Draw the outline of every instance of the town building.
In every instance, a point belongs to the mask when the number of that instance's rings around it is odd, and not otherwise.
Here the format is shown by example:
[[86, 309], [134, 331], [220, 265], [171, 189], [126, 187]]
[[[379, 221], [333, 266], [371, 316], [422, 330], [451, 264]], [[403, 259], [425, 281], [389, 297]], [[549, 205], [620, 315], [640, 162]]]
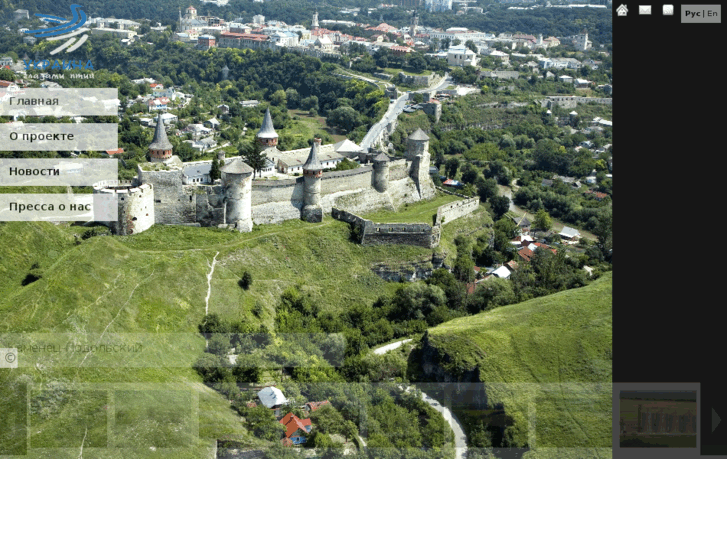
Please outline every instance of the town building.
[[447, 61], [449, 66], [463, 67], [468, 66], [476, 66], [478, 61], [477, 54], [471, 51], [465, 45], [451, 46], [447, 53]]

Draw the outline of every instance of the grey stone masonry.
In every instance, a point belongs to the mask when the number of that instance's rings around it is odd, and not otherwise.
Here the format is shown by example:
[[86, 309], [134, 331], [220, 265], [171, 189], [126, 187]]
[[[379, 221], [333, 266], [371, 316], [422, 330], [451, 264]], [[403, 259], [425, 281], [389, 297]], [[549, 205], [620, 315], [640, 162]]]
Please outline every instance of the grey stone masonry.
[[480, 203], [480, 197], [475, 197], [464, 200], [456, 201], [439, 207], [437, 210], [436, 220], [436, 224], [443, 225], [452, 221], [470, 214], [478, 208]]

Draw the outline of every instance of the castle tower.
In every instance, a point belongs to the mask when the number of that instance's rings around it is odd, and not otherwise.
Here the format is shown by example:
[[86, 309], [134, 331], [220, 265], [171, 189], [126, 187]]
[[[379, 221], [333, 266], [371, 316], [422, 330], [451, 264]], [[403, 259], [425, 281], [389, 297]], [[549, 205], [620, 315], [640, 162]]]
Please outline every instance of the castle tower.
[[420, 198], [425, 199], [435, 197], [436, 191], [429, 175], [430, 161], [431, 158], [428, 150], [429, 142], [429, 137], [420, 129], [418, 129], [407, 138], [407, 143], [406, 158], [409, 162], [409, 175], [416, 182], [420, 194]]
[[313, 15], [312, 23], [311, 26], [311, 30], [314, 31], [319, 29], [318, 12], [316, 11]]
[[173, 148], [167, 136], [164, 124], [161, 117], [161, 113], [159, 113], [157, 119], [155, 132], [153, 140], [149, 147], [151, 163], [164, 162], [172, 157]]
[[318, 159], [317, 154], [318, 143], [314, 142], [312, 146], [307, 160], [303, 166], [304, 184], [304, 206], [302, 214], [302, 219], [309, 222], [322, 222], [322, 211], [320, 203], [321, 180], [323, 167]]
[[113, 234], [123, 236], [143, 232], [155, 224], [155, 203], [153, 186], [148, 184], [132, 185], [116, 182], [98, 182], [93, 185], [93, 194], [113, 195], [116, 197], [116, 203], [118, 214], [116, 221], [100, 222], [110, 228]]
[[420, 129], [418, 129], [407, 138], [407, 144], [406, 157], [408, 160], [412, 160], [418, 155], [428, 154], [429, 136]]
[[378, 192], [383, 193], [388, 190], [389, 172], [389, 157], [382, 152], [373, 158], [374, 179], [373, 180], [374, 187]]
[[221, 167], [221, 173], [224, 198], [226, 203], [225, 210], [225, 223], [229, 225], [234, 224], [236, 229], [241, 232], [250, 232], [252, 228], [252, 178], [253, 170], [238, 157]]
[[275, 132], [269, 108], [266, 111], [263, 123], [261, 128], [257, 134], [257, 138], [266, 150], [276, 147], [278, 142], [278, 134]]

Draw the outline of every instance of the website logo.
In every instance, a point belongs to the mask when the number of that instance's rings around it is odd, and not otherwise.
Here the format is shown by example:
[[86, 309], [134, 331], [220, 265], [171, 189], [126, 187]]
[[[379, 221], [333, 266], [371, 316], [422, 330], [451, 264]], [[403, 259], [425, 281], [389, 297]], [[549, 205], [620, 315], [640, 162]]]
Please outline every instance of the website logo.
[[[88, 38], [87, 32], [90, 28], [82, 28], [87, 21], [87, 17], [84, 11], [80, 10], [82, 6], [75, 4], [70, 6], [73, 17], [69, 20], [58, 16], [41, 14], [34, 15], [49, 24], [54, 24], [58, 25], [49, 28], [25, 31], [25, 33], [40, 39], [44, 38], [48, 41], [68, 40], [66, 42], [50, 52], [50, 55], [55, 55], [61, 51], [66, 50], [70, 53], [79, 48]], [[82, 36], [77, 41], [77, 36]]]

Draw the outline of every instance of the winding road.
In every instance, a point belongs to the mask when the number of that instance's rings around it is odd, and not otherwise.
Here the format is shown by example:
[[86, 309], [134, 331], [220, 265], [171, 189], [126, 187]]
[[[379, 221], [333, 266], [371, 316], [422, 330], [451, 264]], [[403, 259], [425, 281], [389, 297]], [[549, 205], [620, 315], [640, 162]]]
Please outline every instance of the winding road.
[[[466, 459], [467, 443], [466, 435], [461, 424], [448, 407], [444, 406], [439, 402], [422, 391], [418, 390], [421, 398], [428, 404], [442, 415], [453, 431], [455, 438], [455, 459]], [[412, 341], [412, 339], [407, 339], [398, 341], [385, 345], [374, 350], [375, 354], [380, 355], [398, 348], [404, 344]], [[410, 385], [404, 389], [402, 385], [399, 388], [407, 392], [411, 391], [414, 387]]]
[[[450, 84], [451, 80], [448, 72], [444, 77], [439, 80], [438, 83], [426, 89], [422, 89], [415, 91], [402, 93], [394, 102], [391, 102], [387, 111], [381, 120], [374, 124], [364, 137], [360, 145], [365, 150], [376, 146], [383, 130], [402, 113], [404, 108], [412, 93], [434, 92], [443, 88]], [[367, 78], [361, 77], [363, 80], [377, 83], [381, 83]]]

